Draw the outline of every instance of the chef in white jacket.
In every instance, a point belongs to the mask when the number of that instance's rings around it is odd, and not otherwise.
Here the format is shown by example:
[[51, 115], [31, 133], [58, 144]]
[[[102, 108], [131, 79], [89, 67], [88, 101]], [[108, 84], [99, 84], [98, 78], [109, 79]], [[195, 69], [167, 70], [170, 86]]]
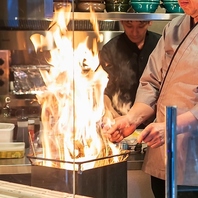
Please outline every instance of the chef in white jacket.
[[[165, 141], [166, 125], [165, 120], [166, 106], [177, 106], [177, 185], [188, 186], [198, 186], [198, 22], [198, 0], [178, 0], [179, 4], [184, 9], [185, 14], [174, 19], [165, 26], [162, 36], [153, 52], [150, 56], [147, 65], [141, 78], [135, 102], [127, 115], [117, 118], [115, 123], [110, 127], [105, 125], [104, 134], [113, 142], [119, 142], [125, 137], [131, 134], [140, 124], [145, 122], [150, 117], [156, 114], [156, 118], [155, 122], [148, 125], [142, 132], [138, 138], [139, 142], [143, 141], [147, 143], [148, 147], [143, 166], [143, 170], [151, 176], [151, 183], [153, 192], [156, 198], [161, 198], [165, 197], [165, 172], [166, 168], [165, 163]], [[192, 197], [198, 197], [198, 192], [192, 192]], [[190, 198], [191, 194], [188, 194], [187, 198]]]

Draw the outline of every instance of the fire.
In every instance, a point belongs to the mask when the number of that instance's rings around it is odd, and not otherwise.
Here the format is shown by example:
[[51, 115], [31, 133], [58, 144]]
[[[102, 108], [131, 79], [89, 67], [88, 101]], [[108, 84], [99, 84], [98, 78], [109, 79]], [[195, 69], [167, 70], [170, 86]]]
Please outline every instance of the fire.
[[[97, 20], [92, 10], [92, 22], [98, 38], [93, 41], [93, 48], [88, 50], [86, 43], [87, 39], [82, 43], [80, 43], [76, 49], [74, 49], [71, 35], [67, 29], [67, 26], [70, 20], [71, 6], [64, 7], [55, 14], [52, 25], [46, 38], [41, 35], [36, 34], [31, 36], [31, 39], [34, 44], [36, 50], [47, 44], [48, 39], [53, 39], [55, 44], [55, 48], [51, 50], [51, 58], [48, 62], [52, 65], [49, 71], [40, 70], [42, 76], [46, 85], [45, 90], [39, 91], [36, 97], [42, 108], [41, 116], [43, 127], [43, 136], [42, 140], [43, 154], [44, 158], [79, 162], [119, 154], [121, 149], [110, 142], [102, 136], [101, 120], [104, 113], [103, 94], [108, 80], [106, 72], [99, 66], [97, 42], [101, 41], [102, 37], [99, 32]], [[124, 158], [120, 157], [108, 158], [100, 162], [90, 163], [82, 169], [86, 169], [115, 162]], [[62, 163], [60, 167], [65, 168], [69, 166], [67, 163]], [[47, 162], [46, 166], [56, 166], [51, 162]]]

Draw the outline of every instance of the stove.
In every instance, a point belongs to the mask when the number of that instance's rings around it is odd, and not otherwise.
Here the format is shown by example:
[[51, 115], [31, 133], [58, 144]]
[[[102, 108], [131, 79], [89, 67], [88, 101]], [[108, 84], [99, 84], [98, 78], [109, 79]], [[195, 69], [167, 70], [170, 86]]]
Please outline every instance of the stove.
[[[79, 195], [88, 196], [96, 198], [127, 198], [127, 161], [124, 161], [107, 165], [86, 170], [81, 170], [82, 165], [91, 161], [84, 161], [86, 162], [77, 163], [78, 169], [77, 171], [69, 170], [53, 167], [49, 167], [41, 165], [36, 165], [36, 163], [32, 163], [31, 174], [31, 185], [35, 187], [39, 187], [57, 191], [71, 193], [75, 192], [75, 194]], [[68, 162], [53, 160], [56, 163], [66, 163]], [[37, 158], [37, 160], [41, 161], [41, 159], [45, 161], [46, 159], [48, 162], [48, 159]], [[37, 157], [30, 157], [31, 161]]]

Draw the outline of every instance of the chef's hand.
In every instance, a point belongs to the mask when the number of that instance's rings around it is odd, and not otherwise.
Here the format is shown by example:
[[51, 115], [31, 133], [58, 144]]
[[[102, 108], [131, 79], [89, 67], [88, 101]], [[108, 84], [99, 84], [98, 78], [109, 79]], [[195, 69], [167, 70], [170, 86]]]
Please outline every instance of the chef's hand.
[[129, 121], [127, 116], [121, 116], [116, 118], [114, 124], [111, 126], [105, 125], [103, 129], [103, 134], [112, 142], [119, 142], [123, 140], [123, 139], [131, 134], [135, 131], [136, 127], [135, 125], [130, 125]]
[[141, 143], [143, 141], [149, 146], [152, 148], [156, 148], [162, 146], [165, 142], [165, 123], [152, 123], [145, 127], [145, 128], [138, 137], [137, 139], [138, 143]]

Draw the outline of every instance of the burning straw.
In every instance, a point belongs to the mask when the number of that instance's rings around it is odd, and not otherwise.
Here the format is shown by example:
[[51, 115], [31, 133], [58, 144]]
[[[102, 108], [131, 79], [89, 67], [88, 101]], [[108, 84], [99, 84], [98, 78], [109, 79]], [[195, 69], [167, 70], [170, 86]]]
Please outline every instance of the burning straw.
[[[73, 48], [73, 38], [70, 33], [66, 28], [69, 22], [70, 12], [71, 10], [67, 6], [66, 10], [60, 10], [60, 16], [57, 12], [53, 21], [53, 26], [49, 31], [49, 38], [54, 40], [55, 47], [51, 51], [51, 58], [48, 62], [52, 65], [49, 71], [43, 70], [40, 71], [46, 85], [45, 89], [40, 91], [37, 95], [38, 101], [42, 108], [42, 112], [41, 117], [43, 125], [43, 136], [42, 140], [43, 152], [43, 157], [51, 159], [54, 159], [70, 161], [86, 161], [111, 155], [115, 155], [119, 154], [121, 150], [102, 136], [101, 131], [101, 120], [105, 110], [104, 108], [103, 99], [104, 90], [108, 81], [107, 74], [99, 65], [97, 45], [96, 42], [102, 38], [99, 33], [98, 23], [92, 10], [92, 20], [94, 28], [97, 32], [98, 38], [93, 40], [93, 49], [88, 49], [86, 41], [80, 43], [76, 49]], [[43, 38], [43, 36], [34, 35], [30, 38], [35, 44], [37, 50], [43, 44], [47, 44], [48, 38]], [[105, 160], [92, 164], [92, 166], [99, 166], [113, 163], [113, 162], [125, 160], [123, 156], [122, 157], [108, 158]], [[48, 165], [53, 166], [50, 162]], [[36, 41], [40, 43], [35, 43]]]

